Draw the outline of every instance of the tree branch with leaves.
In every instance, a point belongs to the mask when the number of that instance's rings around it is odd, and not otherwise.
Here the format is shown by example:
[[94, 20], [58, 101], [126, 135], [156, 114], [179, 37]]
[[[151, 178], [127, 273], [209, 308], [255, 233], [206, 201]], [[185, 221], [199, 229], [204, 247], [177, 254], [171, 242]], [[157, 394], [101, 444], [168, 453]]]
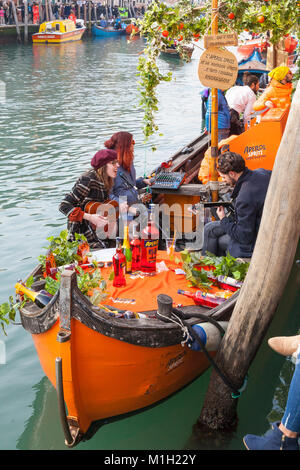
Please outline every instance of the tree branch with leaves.
[[[148, 41], [139, 59], [138, 66], [138, 88], [141, 98], [139, 103], [144, 111], [143, 130], [145, 141], [148, 141], [149, 137], [159, 130], [155, 120], [155, 114], [158, 110], [157, 88], [160, 83], [173, 80], [171, 72], [164, 74], [160, 71], [157, 62], [160, 52], [164, 49], [175, 45], [182, 52], [184, 46], [193, 43], [196, 47], [199, 40], [210, 30], [211, 22], [211, 5], [209, 1], [202, 7], [194, 7], [189, 0], [180, 0], [172, 7], [155, 0], [149, 7], [145, 14], [144, 18], [138, 21], [139, 31]], [[238, 34], [246, 30], [264, 34], [270, 33], [270, 42], [276, 44], [284, 36], [291, 32], [299, 35], [300, 17], [299, 12], [300, 0], [242, 0], [238, 2], [234, 0], [227, 0], [219, 3], [218, 10], [218, 29], [221, 34], [233, 30]], [[183, 60], [189, 60], [183, 55]]]

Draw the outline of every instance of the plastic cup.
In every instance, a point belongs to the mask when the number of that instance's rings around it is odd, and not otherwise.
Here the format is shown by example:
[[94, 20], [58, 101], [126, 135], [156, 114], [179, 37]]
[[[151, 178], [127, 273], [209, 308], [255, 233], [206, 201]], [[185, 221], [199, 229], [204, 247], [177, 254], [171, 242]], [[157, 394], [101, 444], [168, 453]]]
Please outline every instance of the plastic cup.
[[166, 248], [168, 256], [170, 257], [174, 255], [175, 247], [175, 241], [172, 237], [172, 239], [166, 239]]

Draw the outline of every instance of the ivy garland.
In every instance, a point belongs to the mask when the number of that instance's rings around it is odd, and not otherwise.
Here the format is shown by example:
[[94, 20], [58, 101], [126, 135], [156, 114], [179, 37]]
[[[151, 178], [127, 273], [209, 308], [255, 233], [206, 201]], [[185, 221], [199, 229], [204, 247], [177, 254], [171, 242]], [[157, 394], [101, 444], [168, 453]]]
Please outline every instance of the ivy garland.
[[[172, 73], [162, 74], [156, 62], [160, 52], [165, 48], [175, 44], [182, 55], [183, 60], [187, 61], [188, 57], [184, 55], [183, 46], [193, 43], [196, 47], [198, 42], [211, 28], [211, 2], [207, 2], [204, 7], [195, 7], [190, 0], [179, 0], [175, 6], [170, 7], [158, 0], [154, 0], [146, 12], [143, 19], [138, 20], [139, 33], [147, 39], [147, 44], [139, 59], [137, 70], [139, 79], [138, 84], [138, 89], [140, 93], [140, 105], [144, 111], [144, 120], [143, 130], [145, 142], [159, 129], [155, 121], [155, 114], [158, 109], [157, 87], [160, 82], [172, 81]], [[258, 33], [272, 32], [270, 41], [275, 44], [285, 35], [291, 31], [299, 35], [300, 17], [298, 13], [300, 4], [299, 0], [239, 0], [227, 0], [218, 4], [218, 30], [221, 34], [234, 29], [238, 34], [245, 30], [254, 31]]]

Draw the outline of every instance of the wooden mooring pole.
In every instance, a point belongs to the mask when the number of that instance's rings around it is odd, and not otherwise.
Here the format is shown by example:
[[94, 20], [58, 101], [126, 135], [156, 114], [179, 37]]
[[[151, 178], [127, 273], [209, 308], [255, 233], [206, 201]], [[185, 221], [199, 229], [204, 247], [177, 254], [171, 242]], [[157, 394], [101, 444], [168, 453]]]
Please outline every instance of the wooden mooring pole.
[[90, 0], [88, 3], [88, 22], [89, 20], [88, 28], [90, 32], [91, 30], [91, 8], [92, 6]]
[[11, 0], [12, 10], [16, 27], [17, 35], [17, 39], [20, 44], [21, 42], [21, 36], [20, 29], [17, 16], [16, 8], [15, 4], [13, 0]]
[[23, 0], [24, 6], [24, 43], [28, 43], [28, 4], [27, 0]]
[[49, 15], [48, 4], [48, 0], [45, 0], [45, 15], [46, 21], [49, 21]]
[[[259, 348], [277, 308], [289, 276], [295, 255], [300, 234], [300, 201], [299, 192], [300, 170], [300, 82], [298, 82], [285, 130], [276, 158], [264, 207], [262, 219], [258, 236], [250, 267], [221, 345], [216, 357], [216, 363], [223, 372], [238, 389], [242, 386], [248, 370]], [[237, 399], [232, 398], [230, 390], [213, 369], [203, 407], [197, 425], [198, 430], [223, 431], [233, 429], [237, 421]]]
[[[219, 199], [218, 184], [217, 159], [218, 155], [218, 88], [212, 88], [211, 91], [211, 155], [209, 163], [210, 167], [211, 183], [211, 193], [212, 201], [216, 202]], [[212, 0], [211, 3], [212, 14], [211, 23], [211, 34], [217, 35], [218, 31], [218, 0]]]

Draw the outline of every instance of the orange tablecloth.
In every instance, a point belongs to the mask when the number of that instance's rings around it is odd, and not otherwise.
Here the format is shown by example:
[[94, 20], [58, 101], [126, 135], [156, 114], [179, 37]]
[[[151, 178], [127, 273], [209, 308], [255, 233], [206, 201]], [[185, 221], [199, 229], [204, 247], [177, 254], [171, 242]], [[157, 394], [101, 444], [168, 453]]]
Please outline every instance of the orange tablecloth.
[[[135, 277], [130, 274], [126, 274], [126, 286], [117, 288], [113, 286], [113, 281], [108, 280], [109, 275], [112, 271], [112, 267], [102, 269], [102, 274], [107, 283], [107, 288], [108, 296], [102, 302], [102, 304], [113, 306], [120, 309], [130, 310], [135, 312], [139, 312], [157, 309], [157, 295], [162, 294], [169, 295], [173, 300], [173, 306], [180, 304], [186, 306], [191, 305], [195, 305], [193, 299], [177, 293], [178, 289], [187, 290], [191, 292], [195, 292], [200, 289], [189, 287], [184, 274], [175, 274], [175, 269], [182, 268], [181, 263], [176, 264], [175, 258], [180, 259], [180, 255], [175, 253], [174, 260], [170, 261], [166, 251], [158, 251], [157, 263], [164, 261], [169, 270], [158, 273], [152, 276], [146, 276], [143, 278]], [[126, 299], [133, 299], [130, 302], [120, 301]], [[210, 292], [221, 289], [213, 287]]]

